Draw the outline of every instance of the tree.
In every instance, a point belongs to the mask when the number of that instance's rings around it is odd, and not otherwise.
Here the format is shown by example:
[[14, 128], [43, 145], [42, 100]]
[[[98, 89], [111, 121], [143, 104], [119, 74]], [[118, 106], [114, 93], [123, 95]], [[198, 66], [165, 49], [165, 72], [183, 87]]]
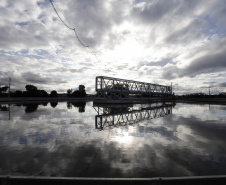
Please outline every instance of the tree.
[[35, 97], [39, 96], [38, 90], [36, 86], [30, 85], [26, 85], [25, 87], [27, 92], [26, 93], [25, 92], [26, 96], [31, 97]]
[[30, 85], [26, 85], [25, 87], [28, 92], [36, 92], [38, 90], [36, 86]]
[[38, 90], [41, 97], [48, 97], [49, 96], [47, 92], [44, 90]]
[[68, 89], [67, 92], [67, 97], [70, 97], [73, 91], [72, 89]]
[[[6, 97], [7, 95], [5, 93], [8, 89], [10, 87], [6, 86], [4, 87], [0, 87], [0, 96], [2, 97]], [[3, 94], [3, 92], [4, 92], [4, 93]]]
[[54, 91], [51, 91], [50, 96], [51, 97], [58, 97], [58, 94], [56, 90], [52, 90]]
[[50, 102], [51, 107], [55, 108], [58, 104], [58, 102]]
[[5, 87], [0, 87], [0, 93], [5, 92], [7, 91], [9, 87], [7, 86], [3, 86]]
[[226, 92], [222, 92], [217, 95], [220, 97], [226, 97]]
[[86, 97], [87, 95], [85, 90], [85, 86], [83, 85], [79, 85], [79, 94], [78, 92], [80, 98], [81, 97]]
[[37, 110], [37, 109], [39, 105], [38, 103], [32, 103], [30, 104], [24, 104], [25, 107], [26, 105], [25, 112], [27, 113], [31, 113]]
[[19, 90], [16, 90], [13, 94], [14, 97], [22, 97], [23, 96], [23, 92]]
[[85, 90], [85, 86], [83, 85], [79, 85], [79, 90], [75, 91], [70, 95], [73, 97], [86, 97], [87, 95]]
[[83, 85], [79, 85], [79, 91], [85, 91], [85, 86]]

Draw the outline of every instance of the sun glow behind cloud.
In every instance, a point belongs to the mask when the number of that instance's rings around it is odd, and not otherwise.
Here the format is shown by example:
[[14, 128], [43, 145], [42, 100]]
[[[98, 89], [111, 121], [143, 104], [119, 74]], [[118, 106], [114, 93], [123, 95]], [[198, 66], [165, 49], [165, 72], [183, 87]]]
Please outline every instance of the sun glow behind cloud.
[[[220, 0], [208, 2], [202, 0], [194, 1], [134, 1], [127, 0], [117, 1], [101, 1], [97, 0], [69, 1], [56, 0], [55, 2], [64, 20], [69, 22], [78, 31], [80, 39], [84, 41], [90, 46], [91, 52], [80, 44], [73, 31], [68, 29], [59, 19], [48, 1], [30, 1], [24, 0], [12, 3], [6, 0], [0, 2], [0, 84], [6, 84], [8, 77], [12, 77], [12, 88], [19, 89], [26, 84], [32, 83], [39, 87], [50, 91], [54, 89], [64, 92], [70, 88], [77, 88], [79, 84], [83, 84], [89, 89], [94, 89], [95, 76], [103, 75], [155, 83], [166, 84], [173, 82], [175, 93], [183, 93], [203, 91], [202, 85], [215, 83], [215, 92], [225, 91], [223, 84], [226, 75], [225, 70], [226, 37], [225, 14], [226, 0]], [[87, 93], [94, 93], [93, 90]]]

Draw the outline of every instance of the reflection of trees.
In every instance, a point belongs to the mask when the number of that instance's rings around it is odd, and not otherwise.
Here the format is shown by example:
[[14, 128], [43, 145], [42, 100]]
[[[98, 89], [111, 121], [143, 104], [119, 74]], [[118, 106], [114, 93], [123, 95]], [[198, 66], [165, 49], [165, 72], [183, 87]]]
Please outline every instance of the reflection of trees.
[[43, 106], [47, 106], [48, 104], [48, 102], [43, 102], [42, 104]]
[[58, 97], [58, 94], [56, 90], [52, 90], [54, 91], [51, 91], [50, 97]]
[[51, 107], [55, 108], [58, 104], [58, 102], [50, 102]]
[[8, 111], [8, 118], [10, 121], [10, 104], [6, 105], [0, 104], [0, 111]]
[[73, 105], [74, 107], [78, 107], [79, 108], [79, 112], [81, 113], [86, 111], [85, 110], [86, 102], [67, 102], [67, 107], [68, 109], [72, 109]]
[[5, 105], [0, 105], [0, 111], [8, 111], [10, 109]]
[[28, 104], [24, 104], [22, 105], [26, 107], [25, 110], [26, 113], [31, 113], [37, 110], [37, 109], [39, 105], [38, 103], [32, 103]]

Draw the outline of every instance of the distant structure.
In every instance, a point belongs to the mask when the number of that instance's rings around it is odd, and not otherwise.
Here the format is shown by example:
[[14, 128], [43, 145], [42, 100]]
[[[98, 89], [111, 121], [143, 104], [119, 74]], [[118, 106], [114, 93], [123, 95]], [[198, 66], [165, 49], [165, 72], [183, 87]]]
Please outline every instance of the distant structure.
[[141, 99], [145, 97], [151, 99], [167, 99], [173, 95], [172, 90], [172, 85], [170, 86], [164, 86], [162, 85], [149, 83], [130, 80], [115, 78], [103, 76], [97, 76], [96, 79], [95, 87], [97, 95], [96, 102], [98, 101], [99, 103], [103, 102], [117, 102], [122, 103], [122, 102], [127, 100], [128, 101], [137, 98], [141, 100]]

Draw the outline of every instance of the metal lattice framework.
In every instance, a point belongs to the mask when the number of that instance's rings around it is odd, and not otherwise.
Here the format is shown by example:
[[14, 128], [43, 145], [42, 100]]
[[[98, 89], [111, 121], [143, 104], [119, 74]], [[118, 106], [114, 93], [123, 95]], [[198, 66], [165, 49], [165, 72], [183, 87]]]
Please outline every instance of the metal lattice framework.
[[103, 76], [99, 76], [97, 77], [96, 78], [96, 82], [95, 86], [98, 97], [113, 99], [117, 99], [126, 98], [131, 94], [132, 95], [137, 94], [144, 95], [142, 94], [148, 95], [152, 95], [167, 96], [172, 95], [172, 88], [171, 86], [167, 86], [156, 84], [149, 83], [122, 79], [109, 77]]
[[165, 104], [165, 105], [143, 108], [139, 110], [133, 110], [133, 108], [126, 107], [118, 108], [108, 108], [98, 107], [97, 109], [98, 113], [102, 112], [104, 114], [95, 116], [95, 123], [96, 129], [98, 129], [102, 130], [106, 128], [129, 125], [132, 124], [137, 123], [143, 120], [146, 120], [155, 118], [164, 117], [164, 116], [172, 113], [172, 108], [173, 104]]

